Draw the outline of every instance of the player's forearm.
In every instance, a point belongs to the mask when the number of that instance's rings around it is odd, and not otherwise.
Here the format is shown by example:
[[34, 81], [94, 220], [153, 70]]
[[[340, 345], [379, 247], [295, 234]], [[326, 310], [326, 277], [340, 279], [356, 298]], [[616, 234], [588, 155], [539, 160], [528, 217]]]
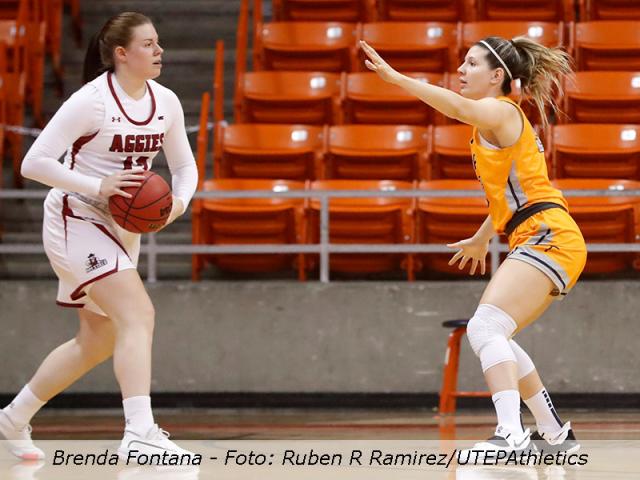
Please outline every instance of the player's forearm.
[[458, 119], [462, 110], [466, 100], [465, 98], [450, 90], [420, 81], [402, 74], [398, 73], [394, 77], [392, 83], [399, 86], [409, 93], [415, 96], [427, 104], [450, 118]]
[[82, 174], [76, 171], [71, 170], [66, 167], [53, 158], [40, 157], [30, 151], [23, 161], [21, 168], [21, 173], [24, 177], [37, 181], [46, 185], [66, 191], [80, 193], [93, 196], [98, 196], [100, 192], [101, 179]]

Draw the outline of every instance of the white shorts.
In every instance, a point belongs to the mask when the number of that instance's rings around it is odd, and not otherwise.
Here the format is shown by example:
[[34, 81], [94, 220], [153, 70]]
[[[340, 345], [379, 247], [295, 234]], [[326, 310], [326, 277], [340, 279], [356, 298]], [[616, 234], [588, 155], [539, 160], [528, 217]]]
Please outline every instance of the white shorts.
[[106, 315], [90, 298], [90, 288], [94, 282], [119, 271], [137, 267], [141, 235], [124, 230], [113, 221], [106, 206], [90, 205], [72, 195], [53, 188], [47, 196], [44, 203], [43, 240], [45, 251], [59, 280], [57, 304], [65, 307], [84, 308], [101, 315]]

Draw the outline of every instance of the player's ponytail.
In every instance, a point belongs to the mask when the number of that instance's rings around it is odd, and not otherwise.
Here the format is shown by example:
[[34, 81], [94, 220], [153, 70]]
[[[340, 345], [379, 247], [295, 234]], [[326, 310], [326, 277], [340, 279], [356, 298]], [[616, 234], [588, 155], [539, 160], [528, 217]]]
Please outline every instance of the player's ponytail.
[[[488, 51], [486, 58], [492, 68], [506, 68], [502, 89], [503, 93], [507, 95], [511, 93], [511, 81], [520, 79], [523, 97], [536, 105], [543, 123], [543, 127], [547, 127], [548, 121], [545, 110], [545, 105], [550, 105], [552, 112], [557, 112], [556, 95], [561, 92], [563, 77], [572, 75], [571, 56], [559, 48], [549, 48], [541, 45], [525, 37], [519, 37], [509, 40], [499, 37], [489, 37], [476, 44]], [[496, 53], [490, 51], [483, 42], [489, 45]]]
[[91, 37], [84, 59], [82, 79], [83, 84], [90, 82], [102, 73], [103, 69], [103, 65], [100, 56], [100, 49], [99, 45], [100, 41], [99, 37], [100, 35], [100, 31]]
[[114, 71], [115, 66], [114, 57], [114, 51], [116, 47], [121, 46], [126, 48], [129, 44], [133, 36], [133, 29], [138, 26], [152, 23], [148, 17], [142, 14], [134, 12], [124, 12], [110, 18], [105, 24], [100, 31], [93, 36], [90, 41], [85, 56], [83, 70], [83, 83], [90, 82], [101, 74], [106, 71]]

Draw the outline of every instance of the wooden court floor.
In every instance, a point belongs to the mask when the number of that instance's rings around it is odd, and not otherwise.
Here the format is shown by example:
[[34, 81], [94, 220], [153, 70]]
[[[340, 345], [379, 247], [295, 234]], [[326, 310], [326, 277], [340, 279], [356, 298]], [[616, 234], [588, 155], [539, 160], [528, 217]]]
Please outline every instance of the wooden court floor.
[[[590, 452], [590, 463], [582, 467], [564, 465], [510, 466], [456, 465], [441, 467], [407, 466], [381, 467], [366, 465], [362, 468], [310, 467], [222, 467], [214, 462], [204, 462], [201, 466], [176, 469], [119, 465], [115, 467], [56, 467], [48, 459], [43, 462], [18, 462], [5, 452], [0, 455], [0, 480], [96, 479], [131, 480], [245, 480], [335, 480], [403, 480], [424, 479], [469, 480], [640, 480], [640, 410], [602, 411], [560, 411], [563, 420], [570, 420], [576, 434], [583, 445], [581, 452]], [[445, 451], [452, 442], [464, 448], [471, 447], [474, 442], [492, 436], [495, 416], [489, 411], [459, 411], [456, 415], [443, 418], [429, 410], [246, 410], [205, 410], [183, 411], [162, 410], [155, 413], [157, 422], [186, 448], [208, 452], [212, 448], [218, 456], [232, 447], [241, 449], [248, 445], [297, 445], [310, 441], [323, 445], [353, 446], [370, 441], [388, 441], [388, 445], [428, 445], [436, 451]], [[33, 438], [42, 444], [97, 444], [101, 449], [116, 448], [123, 429], [120, 411], [73, 411], [49, 410], [41, 413], [33, 422]], [[526, 426], [533, 427], [532, 417], [526, 415], [524, 421]]]

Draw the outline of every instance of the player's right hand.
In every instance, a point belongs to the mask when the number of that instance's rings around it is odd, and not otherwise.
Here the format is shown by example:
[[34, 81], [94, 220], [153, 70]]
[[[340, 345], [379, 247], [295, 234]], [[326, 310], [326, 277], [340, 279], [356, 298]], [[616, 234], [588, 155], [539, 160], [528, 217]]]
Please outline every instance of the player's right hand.
[[486, 269], [486, 258], [489, 242], [472, 237], [451, 244], [447, 244], [447, 247], [459, 249], [453, 256], [447, 265], [454, 265], [459, 259], [460, 261], [458, 268], [463, 270], [468, 261], [472, 260], [470, 275], [474, 275], [479, 264], [480, 266], [480, 273], [484, 276]]
[[140, 174], [145, 170], [141, 167], [134, 167], [136, 168], [119, 171], [102, 179], [99, 195], [108, 198], [114, 195], [119, 195], [130, 199], [133, 196], [121, 189], [125, 187], [136, 187], [146, 178]]

